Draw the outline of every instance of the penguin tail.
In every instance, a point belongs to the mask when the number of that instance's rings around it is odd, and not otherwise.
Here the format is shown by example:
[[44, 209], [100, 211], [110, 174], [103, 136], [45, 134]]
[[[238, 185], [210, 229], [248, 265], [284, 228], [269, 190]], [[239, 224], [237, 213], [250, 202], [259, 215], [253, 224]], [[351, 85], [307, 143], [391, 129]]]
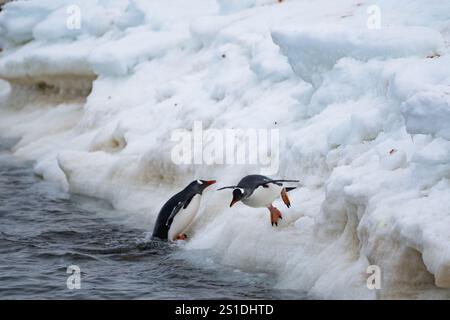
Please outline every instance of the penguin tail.
[[286, 192], [288, 192], [297, 188], [298, 187], [285, 187]]

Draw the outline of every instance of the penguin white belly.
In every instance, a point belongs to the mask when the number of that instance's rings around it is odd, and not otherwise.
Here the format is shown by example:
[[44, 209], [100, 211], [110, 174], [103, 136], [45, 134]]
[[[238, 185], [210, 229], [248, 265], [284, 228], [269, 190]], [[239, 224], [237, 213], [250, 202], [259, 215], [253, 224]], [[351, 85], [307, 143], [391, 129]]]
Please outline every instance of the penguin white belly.
[[180, 210], [175, 216], [169, 229], [168, 234], [168, 240], [176, 240], [177, 236], [184, 232], [193, 220], [199, 208], [201, 196], [200, 194], [196, 194], [192, 199], [186, 209], [182, 208]]
[[280, 196], [281, 191], [283, 187], [272, 183], [266, 188], [260, 186], [254, 190], [252, 194], [247, 198], [243, 199], [242, 202], [248, 206], [257, 208], [260, 207], [267, 207], [272, 204], [275, 199]]

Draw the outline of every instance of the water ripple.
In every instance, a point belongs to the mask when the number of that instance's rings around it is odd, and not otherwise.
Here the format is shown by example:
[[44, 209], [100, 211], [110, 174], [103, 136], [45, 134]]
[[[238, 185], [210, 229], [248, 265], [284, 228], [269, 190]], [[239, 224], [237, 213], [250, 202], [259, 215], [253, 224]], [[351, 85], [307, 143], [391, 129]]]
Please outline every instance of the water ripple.
[[[197, 252], [195, 265], [187, 256], [182, 248], [163, 242], [149, 240], [147, 230], [133, 229], [97, 213], [113, 211], [109, 205], [80, 197], [71, 196], [58, 190], [52, 185], [36, 177], [29, 164], [20, 162], [0, 151], [0, 298], [7, 299], [174, 299], [218, 299], [247, 298], [251, 299], [298, 298], [298, 293], [275, 290], [270, 275], [254, 274], [234, 271], [210, 262], [209, 252]], [[67, 266], [78, 265], [81, 270], [81, 290], [67, 290]], [[4, 149], [0, 140], [0, 150]]]

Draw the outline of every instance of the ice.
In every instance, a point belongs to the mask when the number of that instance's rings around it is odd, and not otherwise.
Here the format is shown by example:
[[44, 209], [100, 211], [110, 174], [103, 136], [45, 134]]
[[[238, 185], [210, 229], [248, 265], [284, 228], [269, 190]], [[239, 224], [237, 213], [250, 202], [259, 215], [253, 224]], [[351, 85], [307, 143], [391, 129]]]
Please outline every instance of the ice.
[[276, 3], [276, 1], [270, 0], [218, 0], [219, 9], [221, 13], [226, 14], [227, 14], [254, 7], [257, 6], [263, 5], [272, 4]]
[[426, 56], [438, 52], [444, 45], [444, 40], [440, 33], [430, 28], [412, 27], [391, 27], [378, 30], [347, 28], [338, 27], [334, 25], [320, 25], [322, 26], [301, 30], [277, 30], [271, 33], [275, 43], [279, 45], [283, 52], [288, 57], [293, 68], [300, 77], [306, 81], [317, 84], [322, 74], [331, 69], [341, 58], [348, 57], [364, 61], [375, 58], [382, 59], [412, 56]]
[[181, 45], [186, 38], [184, 35], [176, 35], [166, 32], [158, 32], [134, 29], [128, 31], [128, 34], [118, 40], [114, 40], [96, 48], [96, 50], [92, 53], [88, 59], [94, 71], [98, 74], [102, 75], [117, 76], [124, 75], [132, 71], [132, 68], [141, 62], [163, 55], [172, 48], [176, 48]]
[[[367, 29], [368, 4], [349, 0], [323, 1], [146, 1], [142, 0], [98, 1], [28, 1], [9, 2], [0, 15], [3, 51], [0, 57], [0, 77], [9, 81], [10, 87], [0, 82], [0, 136], [21, 138], [12, 152], [35, 163], [34, 171], [67, 191], [102, 198], [135, 220], [138, 228], [149, 231], [160, 208], [168, 198], [194, 179], [216, 179], [221, 186], [234, 184], [244, 175], [256, 172], [260, 168], [242, 165], [176, 165], [171, 158], [173, 130], [190, 130], [200, 120], [204, 129], [280, 129], [279, 177], [302, 180], [300, 187], [288, 193], [293, 206], [289, 209], [279, 200], [274, 203], [283, 213], [283, 219], [277, 228], [270, 226], [268, 211], [237, 205], [229, 209], [231, 192], [207, 190], [198, 217], [189, 230], [189, 240], [181, 250], [207, 249], [217, 262], [253, 272], [267, 272], [276, 275], [277, 287], [297, 290], [314, 298], [450, 298], [450, 150], [449, 3], [444, 1], [373, 1], [381, 10], [381, 29]], [[67, 5], [79, 5], [83, 21], [80, 29], [66, 28]], [[369, 265], [379, 265], [383, 279], [380, 290], [370, 290], [366, 284]]]
[[407, 131], [413, 134], [423, 133], [426, 134], [432, 134], [446, 139], [450, 139], [450, 129], [448, 125], [450, 118], [450, 91], [448, 86], [437, 86], [430, 90], [422, 93], [417, 93], [403, 103], [403, 112], [406, 122]]
[[0, 13], [1, 21], [0, 25], [4, 33], [2, 36], [15, 43], [20, 43], [29, 41], [33, 39], [33, 28], [40, 22], [54, 9], [59, 5], [55, 3], [52, 4], [52, 1], [43, 1], [39, 2], [35, 1], [33, 3], [15, 2], [11, 2], [6, 4], [3, 11]]

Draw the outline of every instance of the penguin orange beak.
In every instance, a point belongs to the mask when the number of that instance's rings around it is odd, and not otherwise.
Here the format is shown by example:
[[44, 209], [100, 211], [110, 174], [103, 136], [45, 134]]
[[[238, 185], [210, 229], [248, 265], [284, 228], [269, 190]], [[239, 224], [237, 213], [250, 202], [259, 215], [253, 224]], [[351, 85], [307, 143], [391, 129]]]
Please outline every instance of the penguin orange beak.
[[207, 186], [209, 186], [216, 183], [216, 180], [210, 180], [206, 181]]

